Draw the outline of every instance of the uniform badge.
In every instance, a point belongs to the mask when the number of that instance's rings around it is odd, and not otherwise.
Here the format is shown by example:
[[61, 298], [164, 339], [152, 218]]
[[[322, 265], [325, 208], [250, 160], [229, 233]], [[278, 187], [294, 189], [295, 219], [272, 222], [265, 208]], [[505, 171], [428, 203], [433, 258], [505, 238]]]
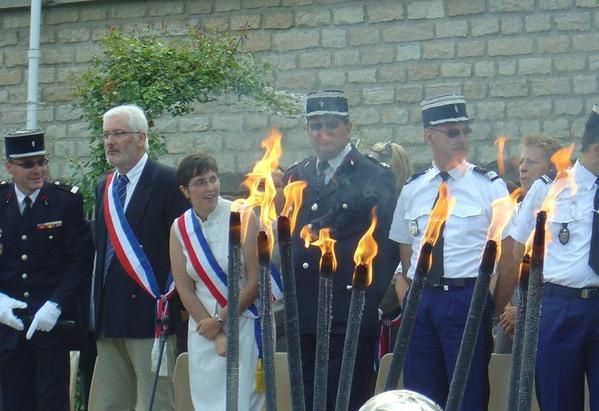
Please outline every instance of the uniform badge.
[[558, 234], [558, 238], [561, 244], [564, 245], [568, 243], [569, 242], [570, 234], [567, 223], [562, 223], [562, 226]]
[[416, 220], [411, 220], [410, 223], [409, 227], [409, 231], [412, 236], [416, 236], [419, 232], [418, 221]]

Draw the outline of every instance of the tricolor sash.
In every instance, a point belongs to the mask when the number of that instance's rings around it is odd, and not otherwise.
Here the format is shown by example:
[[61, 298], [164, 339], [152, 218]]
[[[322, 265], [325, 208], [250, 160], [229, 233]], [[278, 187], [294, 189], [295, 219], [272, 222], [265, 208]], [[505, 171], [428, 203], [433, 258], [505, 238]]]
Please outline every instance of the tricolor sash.
[[116, 257], [126, 273], [135, 282], [149, 295], [156, 300], [156, 310], [157, 326], [155, 332], [155, 337], [160, 336], [161, 324], [159, 320], [168, 315], [168, 300], [174, 293], [175, 288], [172, 273], [168, 274], [164, 293], [161, 293], [150, 263], [126, 219], [123, 207], [120, 203], [115, 185], [114, 173], [107, 176], [104, 193], [103, 206], [104, 215], [108, 238], [112, 245]]

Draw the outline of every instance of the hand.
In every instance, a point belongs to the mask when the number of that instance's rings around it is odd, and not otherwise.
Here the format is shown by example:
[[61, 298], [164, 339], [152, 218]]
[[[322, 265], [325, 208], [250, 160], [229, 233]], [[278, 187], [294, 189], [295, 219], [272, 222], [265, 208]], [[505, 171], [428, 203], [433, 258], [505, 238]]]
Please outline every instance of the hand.
[[51, 301], [46, 301], [43, 306], [39, 309], [35, 315], [27, 332], [26, 337], [27, 340], [30, 340], [36, 330], [47, 332], [51, 331], [54, 327], [60, 316], [61, 312], [57, 304]]
[[26, 303], [22, 301], [14, 299], [0, 292], [0, 323], [4, 324], [16, 330], [20, 331], [24, 329], [23, 321], [14, 315], [13, 309], [23, 309], [27, 307]]
[[227, 342], [226, 335], [222, 332], [220, 332], [214, 339], [215, 349], [218, 355], [222, 357], [226, 357]]
[[215, 317], [211, 317], [200, 320], [196, 328], [197, 332], [204, 337], [210, 340], [214, 340], [214, 339], [222, 330], [221, 325]]
[[504, 311], [500, 316], [500, 325], [509, 336], [513, 337], [516, 315], [517, 308], [512, 304], [508, 304], [504, 310]]

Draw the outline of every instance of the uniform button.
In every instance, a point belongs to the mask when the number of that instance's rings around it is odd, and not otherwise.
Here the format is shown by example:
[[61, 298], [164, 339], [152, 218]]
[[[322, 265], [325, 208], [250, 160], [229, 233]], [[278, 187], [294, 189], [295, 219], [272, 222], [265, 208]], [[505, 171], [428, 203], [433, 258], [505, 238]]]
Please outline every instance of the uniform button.
[[53, 235], [49, 235], [48, 239], [49, 237], [49, 240], [53, 240], [54, 238], [54, 236]]
[[317, 211], [318, 209], [318, 205], [319, 204], [315, 203], [311, 206], [311, 210], [313, 211]]
[[140, 248], [143, 249], [144, 248], [142, 244], [140, 244]]
[[29, 257], [25, 254], [23, 254], [22, 256], [21, 254], [21, 259], [22, 261], [26, 261], [28, 258]]
[[28, 238], [26, 234], [24, 234], [21, 236], [21, 240], [25, 241], [25, 240], [29, 239]]
[[131, 294], [130, 298], [133, 299], [135, 299], [137, 297], [136, 294]]
[[25, 298], [28, 298], [30, 294], [28, 293], [30, 292], [25, 291], [23, 294], [24, 299]]
[[28, 274], [27, 273], [23, 273], [21, 276], [22, 279], [25, 280], [28, 278]]
[[303, 270], [304, 269], [308, 269], [309, 268], [309, 264], [306, 262], [305, 261], [302, 265]]
[[342, 206], [343, 209], [347, 209], [348, 207], [349, 206], [345, 203], [343, 203]]

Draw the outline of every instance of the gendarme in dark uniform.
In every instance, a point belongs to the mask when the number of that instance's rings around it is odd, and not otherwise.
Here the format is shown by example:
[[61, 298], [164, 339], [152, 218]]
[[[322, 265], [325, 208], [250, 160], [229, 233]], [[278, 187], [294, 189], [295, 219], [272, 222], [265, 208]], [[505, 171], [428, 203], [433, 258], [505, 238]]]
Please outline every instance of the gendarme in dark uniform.
[[75, 315], [78, 298], [89, 284], [93, 251], [89, 227], [84, 217], [82, 197], [75, 187], [45, 182], [48, 162], [41, 129], [5, 134], [6, 170], [12, 177], [13, 183], [0, 183], [0, 381], [4, 406], [0, 402], [0, 410], [11, 411], [48, 410], [65, 411], [69, 409], [69, 339], [74, 320], [79, 320]]
[[[359, 240], [371, 223], [371, 209], [377, 205], [378, 226], [374, 234], [380, 250], [374, 262], [373, 283], [367, 292], [349, 409], [357, 409], [373, 394], [370, 390], [378, 320], [378, 305], [388, 285], [398, 261], [397, 247], [386, 238], [395, 199], [394, 178], [390, 168], [364, 155], [349, 143], [351, 129], [347, 100], [342, 91], [329, 90], [309, 94], [306, 107], [309, 139], [317, 154], [290, 167], [283, 181], [305, 180], [308, 184], [305, 189], [293, 239], [293, 250], [299, 313], [304, 384], [307, 409], [311, 409], [313, 390], [320, 251], [317, 247], [305, 248], [299, 234], [301, 227], [311, 223], [314, 234], [324, 227], [332, 228], [332, 237], [337, 240], [335, 250], [338, 266], [333, 278], [333, 295], [327, 401], [327, 409], [334, 408], [341, 363], [351, 291], [347, 286], [351, 285], [354, 266], [353, 255]], [[327, 161], [326, 167], [321, 164]]]

